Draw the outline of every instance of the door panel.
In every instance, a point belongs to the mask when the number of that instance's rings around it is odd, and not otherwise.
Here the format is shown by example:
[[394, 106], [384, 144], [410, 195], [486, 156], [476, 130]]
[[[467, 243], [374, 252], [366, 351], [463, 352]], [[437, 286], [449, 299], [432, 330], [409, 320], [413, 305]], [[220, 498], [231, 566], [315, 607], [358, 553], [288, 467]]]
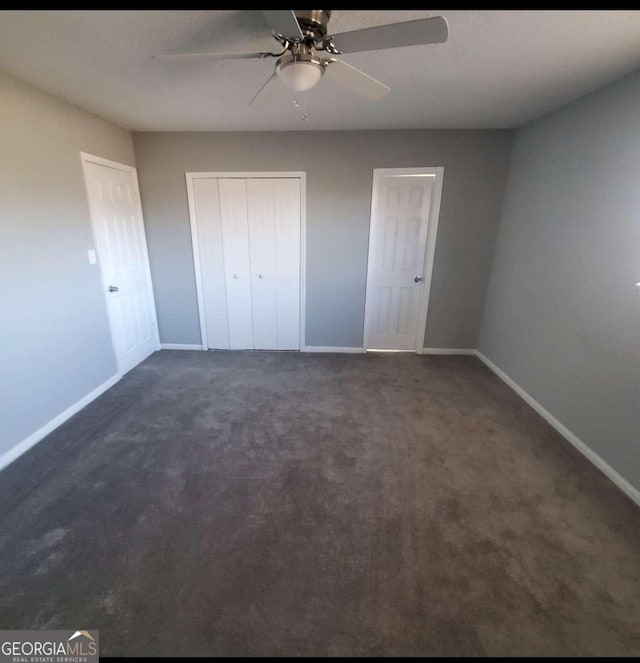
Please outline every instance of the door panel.
[[421, 294], [423, 283], [414, 279], [423, 277], [428, 225], [434, 178], [430, 176], [386, 176], [378, 180], [372, 217], [369, 253], [369, 263], [365, 317], [365, 349], [414, 350], [415, 346]]
[[301, 224], [301, 185], [299, 179], [282, 179], [277, 181], [276, 192], [277, 210], [276, 227], [277, 284], [278, 350], [298, 350], [300, 346], [300, 286]]
[[254, 347], [253, 336], [251, 279], [247, 213], [246, 184], [244, 179], [219, 179], [218, 183], [225, 269], [225, 276], [229, 339], [229, 348], [234, 349], [250, 349]]
[[294, 350], [299, 349], [300, 325], [300, 180], [296, 178], [253, 178], [247, 180], [248, 201], [254, 337], [254, 348], [259, 349]]
[[278, 282], [276, 255], [276, 219], [278, 213], [275, 194], [276, 186], [274, 179], [247, 179], [247, 202], [248, 208], [252, 297], [254, 349], [278, 350], [278, 341], [277, 288]]
[[223, 241], [220, 214], [220, 204], [217, 179], [202, 179], [193, 180], [194, 204], [195, 208], [201, 281], [204, 304], [207, 348], [216, 349], [230, 349], [227, 310], [227, 295]]
[[94, 233], [107, 300], [107, 304], [113, 341], [119, 372], [125, 373], [159, 348], [155, 308], [151, 283], [143, 222], [140, 212], [136, 173], [86, 161], [84, 167]]

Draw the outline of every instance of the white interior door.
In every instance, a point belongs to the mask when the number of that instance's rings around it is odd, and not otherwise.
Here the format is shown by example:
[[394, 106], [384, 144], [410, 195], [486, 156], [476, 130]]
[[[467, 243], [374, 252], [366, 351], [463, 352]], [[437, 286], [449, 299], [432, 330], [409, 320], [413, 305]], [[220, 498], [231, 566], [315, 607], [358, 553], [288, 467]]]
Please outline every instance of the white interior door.
[[145, 235], [135, 170], [128, 166], [93, 162], [88, 160], [89, 156], [82, 156], [97, 252], [106, 294], [107, 305], [114, 348], [119, 372], [124, 374], [159, 348], [156, 315], [148, 259]]
[[254, 349], [299, 350], [300, 283], [300, 179], [253, 178], [247, 180], [247, 191], [252, 297]]
[[435, 177], [426, 176], [387, 175], [377, 178], [374, 184], [369, 250], [369, 259], [365, 313], [365, 349], [375, 349], [413, 351], [416, 347], [422, 290], [425, 279], [425, 255], [432, 195]]

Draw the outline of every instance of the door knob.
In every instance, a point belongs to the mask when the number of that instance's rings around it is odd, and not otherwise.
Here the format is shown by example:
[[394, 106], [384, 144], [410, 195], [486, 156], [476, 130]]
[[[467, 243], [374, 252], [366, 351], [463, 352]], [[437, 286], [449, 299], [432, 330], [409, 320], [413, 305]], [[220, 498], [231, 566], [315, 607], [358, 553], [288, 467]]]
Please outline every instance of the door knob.
[[108, 288], [109, 292], [115, 292], [119, 291], [119, 288], [116, 286], [110, 285]]
[[419, 283], [424, 281], [424, 278], [421, 276], [417, 276], [414, 278], [414, 282]]
[[261, 273], [259, 273], [258, 276], [259, 279], [263, 279], [263, 274]]
[[237, 274], [233, 274], [233, 278], [237, 280], [238, 278], [239, 280], [239, 275]]

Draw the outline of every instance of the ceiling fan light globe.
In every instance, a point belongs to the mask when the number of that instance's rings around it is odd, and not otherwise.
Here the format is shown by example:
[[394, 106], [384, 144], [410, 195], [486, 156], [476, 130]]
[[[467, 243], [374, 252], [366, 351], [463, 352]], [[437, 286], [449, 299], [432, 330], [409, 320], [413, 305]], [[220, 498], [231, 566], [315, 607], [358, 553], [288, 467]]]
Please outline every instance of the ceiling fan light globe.
[[286, 86], [295, 91], [302, 92], [310, 89], [316, 85], [324, 72], [324, 68], [321, 65], [311, 61], [299, 60], [295, 60], [278, 66], [277, 70], [277, 74]]

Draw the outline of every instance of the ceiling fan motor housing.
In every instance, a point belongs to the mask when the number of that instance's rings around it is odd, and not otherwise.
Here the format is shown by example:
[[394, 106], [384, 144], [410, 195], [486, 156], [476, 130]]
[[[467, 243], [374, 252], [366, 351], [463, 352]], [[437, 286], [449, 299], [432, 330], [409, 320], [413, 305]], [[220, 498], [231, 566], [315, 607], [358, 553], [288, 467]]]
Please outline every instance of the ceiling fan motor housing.
[[322, 40], [327, 35], [327, 28], [331, 13], [331, 10], [293, 10], [305, 38], [310, 38], [314, 41]]

